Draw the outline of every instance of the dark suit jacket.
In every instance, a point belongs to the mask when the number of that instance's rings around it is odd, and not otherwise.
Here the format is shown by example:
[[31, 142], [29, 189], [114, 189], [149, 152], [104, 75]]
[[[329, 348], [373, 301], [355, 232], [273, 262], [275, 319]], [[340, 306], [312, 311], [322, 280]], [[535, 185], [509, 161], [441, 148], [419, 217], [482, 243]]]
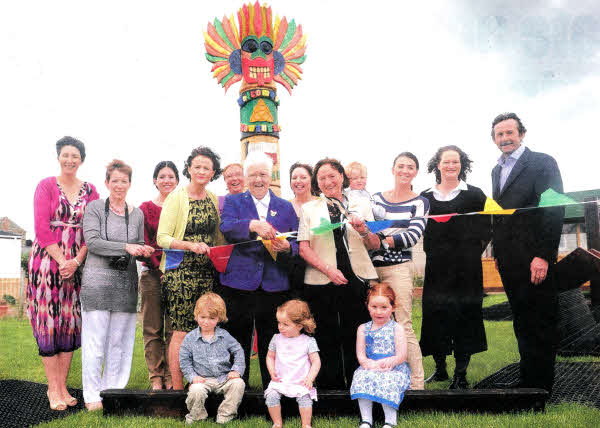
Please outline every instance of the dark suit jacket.
[[[493, 242], [495, 254], [499, 252], [520, 252], [526, 258], [541, 257], [551, 264], [555, 262], [561, 235], [564, 215], [564, 207], [555, 208], [540, 208], [528, 210], [520, 210], [511, 215], [493, 215]], [[534, 152], [526, 148], [513, 168], [502, 190], [499, 189], [501, 167], [497, 164], [492, 171], [493, 197], [503, 209], [530, 207], [537, 207], [539, 203], [541, 194], [550, 187], [561, 194], [563, 190], [562, 180], [558, 166], [554, 158], [546, 154]]]
[[[275, 262], [261, 242], [243, 244], [234, 246], [225, 272], [220, 274], [221, 283], [226, 286], [242, 290], [256, 290], [260, 285], [266, 292], [289, 290], [288, 267], [288, 259], [298, 254], [298, 245], [295, 239], [287, 238], [291, 246], [291, 253], [279, 253]], [[257, 234], [248, 230], [251, 220], [259, 219], [250, 191], [239, 194], [226, 196], [221, 219], [220, 229], [228, 243], [232, 243], [253, 240], [257, 238]], [[270, 191], [270, 201], [266, 220], [279, 232], [283, 233], [298, 230], [298, 219], [291, 203], [275, 195]]]

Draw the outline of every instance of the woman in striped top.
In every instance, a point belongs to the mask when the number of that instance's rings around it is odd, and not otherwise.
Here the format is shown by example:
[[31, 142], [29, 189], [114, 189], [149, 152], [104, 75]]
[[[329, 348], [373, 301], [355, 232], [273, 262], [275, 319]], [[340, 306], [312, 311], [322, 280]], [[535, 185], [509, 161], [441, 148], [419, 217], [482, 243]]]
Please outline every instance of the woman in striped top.
[[407, 358], [411, 371], [411, 389], [424, 389], [424, 375], [421, 350], [413, 329], [411, 317], [412, 307], [412, 274], [411, 270], [412, 252], [411, 248], [421, 239], [426, 225], [426, 216], [429, 210], [429, 201], [412, 191], [412, 181], [418, 173], [419, 165], [418, 160], [415, 155], [409, 152], [403, 152], [394, 159], [392, 171], [395, 180], [394, 189], [374, 194], [373, 198], [377, 205], [385, 209], [385, 219], [394, 221], [392, 226], [379, 233], [382, 244], [380, 249], [372, 253], [371, 257], [380, 281], [389, 283], [395, 292], [398, 302], [395, 312], [396, 321], [405, 328], [408, 346], [408, 353]]

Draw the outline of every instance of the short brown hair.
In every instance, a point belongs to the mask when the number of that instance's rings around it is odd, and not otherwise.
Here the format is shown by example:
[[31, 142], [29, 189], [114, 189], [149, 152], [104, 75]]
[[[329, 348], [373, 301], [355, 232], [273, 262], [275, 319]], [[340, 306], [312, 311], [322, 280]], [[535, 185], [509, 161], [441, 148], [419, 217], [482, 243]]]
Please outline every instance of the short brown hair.
[[387, 297], [390, 302], [390, 304], [394, 309], [396, 306], [396, 296], [394, 291], [391, 287], [388, 282], [370, 282], [370, 288], [368, 292], [366, 300], [367, 306], [371, 297], [382, 296]]
[[308, 305], [304, 300], [294, 299], [286, 302], [277, 308], [277, 313], [285, 313], [291, 321], [302, 326], [303, 330], [307, 333], [313, 333], [316, 328], [316, 324], [310, 310]]
[[109, 182], [112, 172], [116, 170], [124, 174], [127, 174], [130, 182], [132, 177], [132, 168], [123, 161], [118, 159], [113, 159], [106, 167], [106, 182]]
[[226, 306], [224, 300], [217, 294], [213, 292], [207, 292], [200, 297], [197, 301], [194, 310], [194, 317], [197, 318], [199, 313], [205, 309], [211, 317], [217, 317], [221, 323], [227, 322], [228, 320], [226, 314]]

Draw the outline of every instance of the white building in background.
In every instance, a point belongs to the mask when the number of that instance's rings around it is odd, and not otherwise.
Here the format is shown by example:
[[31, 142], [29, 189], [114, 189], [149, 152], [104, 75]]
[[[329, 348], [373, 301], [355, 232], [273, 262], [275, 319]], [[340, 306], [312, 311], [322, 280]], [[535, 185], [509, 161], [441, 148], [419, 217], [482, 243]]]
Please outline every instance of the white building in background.
[[25, 243], [25, 231], [16, 224], [6, 217], [0, 217], [0, 298], [5, 295], [9, 295], [17, 299], [19, 298], [21, 279], [21, 260], [22, 250]]

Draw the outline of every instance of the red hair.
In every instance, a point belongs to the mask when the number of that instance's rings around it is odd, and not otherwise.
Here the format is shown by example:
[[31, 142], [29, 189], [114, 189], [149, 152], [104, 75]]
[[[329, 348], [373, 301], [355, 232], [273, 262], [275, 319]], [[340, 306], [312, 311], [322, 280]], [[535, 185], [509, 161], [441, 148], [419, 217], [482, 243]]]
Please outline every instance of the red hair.
[[396, 307], [396, 296], [394, 291], [391, 287], [388, 282], [371, 282], [369, 290], [367, 296], [366, 303], [368, 306], [371, 297], [380, 296], [387, 297], [393, 309]]

